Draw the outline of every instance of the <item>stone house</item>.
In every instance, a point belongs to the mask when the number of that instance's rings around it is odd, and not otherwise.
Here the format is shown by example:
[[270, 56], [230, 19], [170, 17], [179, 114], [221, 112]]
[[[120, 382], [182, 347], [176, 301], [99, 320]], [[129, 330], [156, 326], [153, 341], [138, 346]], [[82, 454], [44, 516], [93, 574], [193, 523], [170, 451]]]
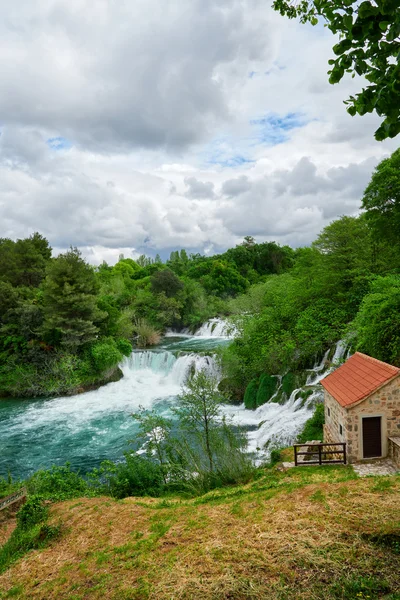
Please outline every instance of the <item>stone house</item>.
[[321, 381], [324, 391], [325, 412], [324, 443], [346, 442], [348, 462], [354, 462], [390, 456], [400, 467], [400, 369], [359, 352], [356, 352], [341, 366]]

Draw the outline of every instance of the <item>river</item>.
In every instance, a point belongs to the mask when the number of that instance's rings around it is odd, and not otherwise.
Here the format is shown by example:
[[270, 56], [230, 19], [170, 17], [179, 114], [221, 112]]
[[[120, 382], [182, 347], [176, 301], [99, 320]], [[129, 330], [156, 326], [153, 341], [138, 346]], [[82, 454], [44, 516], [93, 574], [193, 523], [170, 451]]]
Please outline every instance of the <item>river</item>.
[[[14, 478], [25, 478], [37, 470], [70, 462], [72, 467], [86, 472], [99, 465], [105, 459], [118, 460], [129, 447], [129, 442], [137, 431], [137, 425], [130, 415], [141, 406], [153, 408], [163, 415], [170, 416], [172, 407], [188, 374], [203, 369], [215, 376], [219, 376], [219, 369], [212, 355], [215, 348], [230, 341], [222, 321], [215, 319], [203, 327], [194, 335], [186, 333], [178, 337], [172, 331], [165, 337], [159, 347], [151, 350], [133, 352], [121, 365], [124, 376], [120, 381], [108, 384], [97, 390], [70, 397], [60, 397], [52, 399], [8, 399], [0, 401], [0, 475], [5, 477], [9, 471]], [[268, 455], [263, 449], [266, 442], [271, 441], [277, 444], [290, 444], [311, 414], [312, 400], [308, 400], [305, 406], [299, 395], [300, 390], [296, 390], [285, 404], [268, 403], [254, 411], [248, 411], [242, 406], [223, 405], [223, 410], [237, 425], [246, 428], [249, 441], [249, 450], [261, 460]], [[316, 364], [315, 376], [319, 379], [323, 370]]]

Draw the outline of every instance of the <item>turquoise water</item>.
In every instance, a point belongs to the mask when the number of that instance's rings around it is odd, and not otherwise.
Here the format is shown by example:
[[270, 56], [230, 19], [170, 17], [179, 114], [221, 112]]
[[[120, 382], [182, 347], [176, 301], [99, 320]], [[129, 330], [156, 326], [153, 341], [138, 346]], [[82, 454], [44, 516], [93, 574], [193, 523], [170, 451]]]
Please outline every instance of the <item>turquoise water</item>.
[[[165, 337], [157, 349], [133, 353], [121, 366], [124, 376], [120, 381], [103, 386], [98, 390], [71, 397], [65, 397], [43, 400], [0, 400], [0, 476], [5, 476], [10, 472], [14, 478], [26, 478], [38, 469], [65, 464], [68, 460], [73, 467], [84, 473], [98, 466], [105, 459], [120, 460], [124, 452], [134, 448], [128, 444], [137, 433], [137, 426], [131, 416], [141, 406], [154, 409], [165, 416], [171, 416], [171, 409], [188, 374], [196, 370], [204, 370], [218, 377], [219, 369], [212, 355], [217, 346], [229, 343], [228, 339], [213, 337], [183, 337]], [[292, 444], [299, 431], [311, 414], [312, 403], [321, 393], [317, 386], [315, 392], [307, 401], [306, 406], [299, 394], [301, 390], [295, 390], [286, 403], [281, 405], [273, 402], [261, 406], [254, 411], [245, 410], [244, 406], [224, 405], [223, 410], [225, 415], [247, 431], [249, 445], [248, 450], [262, 461], [268, 456], [268, 450], [264, 451], [265, 444], [281, 446]], [[316, 366], [310, 376], [318, 382], [324, 373], [323, 364]]]
[[97, 466], [105, 459], [119, 460], [130, 447], [129, 442], [137, 431], [137, 426], [131, 416], [139, 407], [154, 408], [163, 415], [169, 415], [171, 406], [179, 393], [189, 371], [204, 368], [213, 373], [216, 368], [214, 361], [209, 356], [198, 356], [195, 351], [203, 352], [227, 341], [222, 339], [202, 339], [170, 337], [165, 339], [159, 348], [152, 351], [134, 352], [121, 366], [125, 377], [118, 382], [111, 383], [97, 390], [75, 396], [50, 399], [9, 399], [0, 401], [0, 476], [5, 476], [10, 472], [14, 478], [25, 478], [37, 470], [70, 462], [73, 468], [86, 472]]

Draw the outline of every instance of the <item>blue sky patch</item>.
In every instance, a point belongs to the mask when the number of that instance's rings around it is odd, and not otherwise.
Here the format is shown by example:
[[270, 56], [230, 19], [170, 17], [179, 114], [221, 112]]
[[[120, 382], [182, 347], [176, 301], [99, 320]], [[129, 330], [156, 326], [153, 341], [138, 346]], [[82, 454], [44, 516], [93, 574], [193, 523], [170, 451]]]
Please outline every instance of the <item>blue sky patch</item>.
[[70, 141], [63, 137], [59, 136], [60, 137], [55, 137], [47, 139], [47, 145], [52, 149], [58, 151], [62, 150], [66, 150], [72, 147], [72, 143]]
[[309, 121], [304, 114], [292, 112], [282, 116], [274, 113], [250, 120], [250, 124], [255, 129], [254, 140], [254, 144], [276, 145], [287, 141], [289, 138], [288, 132], [292, 130], [305, 126]]
[[217, 165], [223, 167], [239, 167], [249, 163], [254, 163], [255, 161], [249, 158], [242, 155], [237, 155], [229, 156], [223, 153], [219, 154], [217, 153], [207, 159], [207, 165]]

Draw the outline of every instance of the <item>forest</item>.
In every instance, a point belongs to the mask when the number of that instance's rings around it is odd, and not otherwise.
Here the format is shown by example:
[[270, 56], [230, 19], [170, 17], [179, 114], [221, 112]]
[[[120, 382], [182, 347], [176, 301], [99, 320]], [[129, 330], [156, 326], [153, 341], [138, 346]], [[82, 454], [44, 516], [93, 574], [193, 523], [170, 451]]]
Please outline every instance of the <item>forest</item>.
[[378, 165], [364, 194], [360, 217], [343, 216], [329, 224], [309, 247], [294, 249], [271, 242], [257, 243], [250, 235], [240, 244], [219, 255], [188, 254], [184, 249], [174, 251], [164, 263], [158, 255], [153, 259], [144, 255], [135, 260], [121, 256], [114, 267], [104, 263], [97, 267], [90, 266], [75, 247], [53, 258], [49, 242], [39, 232], [16, 241], [0, 239], [0, 395], [20, 397], [52, 396], [74, 394], [120, 377], [119, 362], [136, 347], [156, 345], [167, 328], [195, 328], [216, 315], [230, 318], [240, 332], [220, 354], [224, 378], [221, 390], [233, 401], [241, 401], [250, 385], [249, 409], [267, 400], [273, 393], [273, 375], [306, 368], [331, 345], [344, 336], [348, 337], [353, 347], [392, 364], [400, 365], [399, 309], [400, 305], [400, 149]]

